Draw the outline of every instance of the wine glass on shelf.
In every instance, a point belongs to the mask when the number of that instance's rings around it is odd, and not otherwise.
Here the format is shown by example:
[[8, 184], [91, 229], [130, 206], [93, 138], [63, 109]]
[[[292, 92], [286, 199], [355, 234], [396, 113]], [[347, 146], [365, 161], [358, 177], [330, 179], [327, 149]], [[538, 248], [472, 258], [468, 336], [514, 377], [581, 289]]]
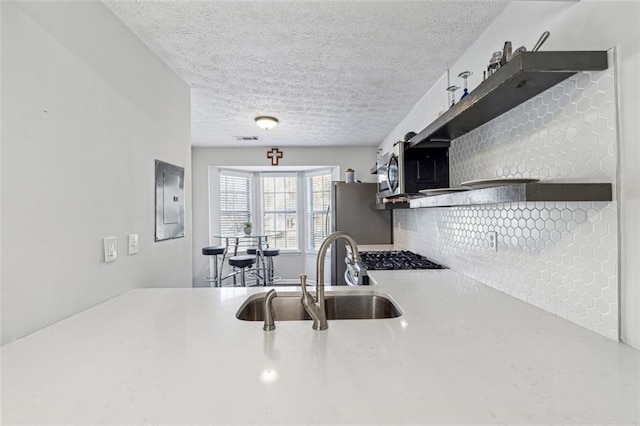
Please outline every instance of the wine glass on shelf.
[[452, 85], [448, 87], [445, 89], [451, 93], [451, 102], [450, 107], [453, 107], [455, 104], [455, 91], [456, 91], [461, 88], [460, 87], [456, 85]]
[[468, 89], [467, 81], [468, 77], [472, 75], [472, 71], [464, 71], [457, 75], [459, 77], [463, 79], [463, 93], [460, 99], [462, 100], [465, 97], [469, 94]]

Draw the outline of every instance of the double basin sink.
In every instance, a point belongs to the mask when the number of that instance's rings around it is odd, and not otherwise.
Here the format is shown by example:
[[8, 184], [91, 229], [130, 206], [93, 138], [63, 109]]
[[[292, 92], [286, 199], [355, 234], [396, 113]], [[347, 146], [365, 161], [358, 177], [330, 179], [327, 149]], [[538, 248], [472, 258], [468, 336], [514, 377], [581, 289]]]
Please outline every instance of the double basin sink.
[[[327, 320], [368, 319], [378, 319], [393, 318], [401, 316], [403, 312], [397, 303], [388, 295], [382, 292], [358, 290], [356, 291], [332, 291], [325, 293], [325, 304]], [[272, 301], [275, 319], [277, 321], [289, 321], [312, 320], [301, 303], [301, 293], [291, 292], [282, 292]], [[264, 321], [265, 317], [264, 300], [266, 293], [260, 293], [251, 296], [242, 304], [236, 315], [238, 319], [246, 321]]]

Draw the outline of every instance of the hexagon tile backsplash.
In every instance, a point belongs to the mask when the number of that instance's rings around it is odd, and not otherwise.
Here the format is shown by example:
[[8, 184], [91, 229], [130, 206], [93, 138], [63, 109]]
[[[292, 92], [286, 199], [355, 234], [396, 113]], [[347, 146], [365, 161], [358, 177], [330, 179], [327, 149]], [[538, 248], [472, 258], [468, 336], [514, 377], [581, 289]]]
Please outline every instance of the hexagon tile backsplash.
[[[562, 202], [512, 203], [445, 208], [428, 208], [394, 211], [395, 242], [398, 246], [420, 253], [497, 289], [613, 339], [619, 339], [618, 314], [618, 239], [617, 204], [613, 202]], [[614, 81], [614, 66], [605, 71], [579, 73], [479, 128], [455, 140], [450, 151], [452, 187], [468, 180], [511, 177], [530, 177], [549, 182], [609, 182], [616, 185], [616, 107]], [[498, 233], [498, 251], [489, 248], [488, 232]]]

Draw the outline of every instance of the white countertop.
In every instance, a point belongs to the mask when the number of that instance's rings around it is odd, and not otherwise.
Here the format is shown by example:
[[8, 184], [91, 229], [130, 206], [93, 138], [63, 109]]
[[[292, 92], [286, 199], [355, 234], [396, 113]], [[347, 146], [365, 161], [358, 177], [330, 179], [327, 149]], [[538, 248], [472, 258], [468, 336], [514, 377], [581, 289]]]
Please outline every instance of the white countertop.
[[[638, 423], [640, 416], [640, 352], [596, 334], [451, 271], [376, 271], [369, 274], [380, 284], [372, 289], [389, 293], [404, 309], [404, 315], [396, 319], [330, 321], [328, 331], [312, 331], [310, 322], [276, 322], [276, 331], [264, 333], [261, 323], [236, 320], [234, 314], [248, 295], [265, 290], [260, 288], [137, 289], [3, 347], [2, 352], [2, 423], [130, 423], [183, 423], [361, 424], [442, 423]], [[360, 288], [339, 288], [343, 291], [364, 291]]]

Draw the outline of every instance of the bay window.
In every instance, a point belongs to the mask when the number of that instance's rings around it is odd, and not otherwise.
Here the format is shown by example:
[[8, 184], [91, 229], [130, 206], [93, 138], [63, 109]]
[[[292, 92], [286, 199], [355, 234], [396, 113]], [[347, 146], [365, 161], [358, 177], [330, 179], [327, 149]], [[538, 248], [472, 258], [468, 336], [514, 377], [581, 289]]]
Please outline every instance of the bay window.
[[331, 224], [330, 209], [331, 201], [332, 169], [328, 168], [277, 173], [264, 171], [232, 170], [220, 168], [220, 196], [219, 200], [220, 220], [220, 234], [225, 235], [241, 234], [245, 222], [252, 221], [255, 231], [267, 234], [269, 246], [281, 249], [284, 252], [299, 252], [316, 253], [322, 241], [331, 233]]

